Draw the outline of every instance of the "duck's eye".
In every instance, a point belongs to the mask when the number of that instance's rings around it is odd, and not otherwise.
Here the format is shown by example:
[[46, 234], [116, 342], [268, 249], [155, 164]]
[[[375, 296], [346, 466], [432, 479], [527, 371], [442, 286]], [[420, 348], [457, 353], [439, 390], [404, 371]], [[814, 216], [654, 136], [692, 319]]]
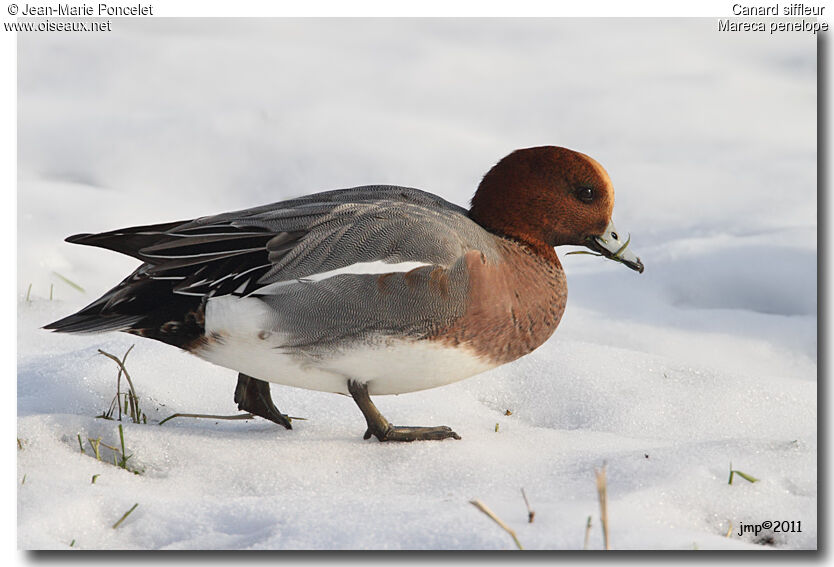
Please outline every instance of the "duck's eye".
[[576, 197], [581, 201], [585, 203], [591, 203], [594, 199], [595, 195], [594, 188], [585, 186], [583, 187], [579, 187], [575, 192]]

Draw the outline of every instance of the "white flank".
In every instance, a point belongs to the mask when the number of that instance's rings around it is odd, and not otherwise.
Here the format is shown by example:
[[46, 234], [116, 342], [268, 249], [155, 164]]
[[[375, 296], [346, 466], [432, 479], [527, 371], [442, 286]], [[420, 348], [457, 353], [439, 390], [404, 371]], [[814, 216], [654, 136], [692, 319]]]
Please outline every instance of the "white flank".
[[216, 333], [221, 340], [211, 341], [193, 354], [211, 362], [266, 381], [308, 389], [347, 394], [347, 381], [351, 379], [367, 384], [371, 395], [398, 394], [432, 388], [455, 382], [493, 368], [494, 364], [461, 347], [453, 348], [425, 341], [419, 342], [381, 337], [375, 343], [356, 345], [348, 349], [340, 349], [322, 357], [311, 357], [281, 348], [284, 336], [280, 331], [270, 332], [271, 310], [260, 299], [224, 296], [209, 299], [206, 310], [206, 335]]
[[208, 336], [215, 333], [222, 336], [239, 337], [245, 337], [252, 336], [257, 338], [258, 334], [272, 327], [269, 323], [272, 311], [261, 299], [250, 297], [239, 297], [230, 295], [209, 298], [206, 304], [205, 333]]
[[260, 295], [267, 294], [276, 289], [289, 285], [301, 282], [317, 282], [340, 275], [349, 274], [371, 274], [402, 273], [410, 271], [416, 268], [432, 265], [432, 264], [414, 261], [408, 261], [396, 263], [388, 263], [381, 261], [375, 261], [371, 262], [360, 262], [332, 270], [311, 275], [296, 279], [277, 282], [268, 285], [258, 289], [257, 292]]

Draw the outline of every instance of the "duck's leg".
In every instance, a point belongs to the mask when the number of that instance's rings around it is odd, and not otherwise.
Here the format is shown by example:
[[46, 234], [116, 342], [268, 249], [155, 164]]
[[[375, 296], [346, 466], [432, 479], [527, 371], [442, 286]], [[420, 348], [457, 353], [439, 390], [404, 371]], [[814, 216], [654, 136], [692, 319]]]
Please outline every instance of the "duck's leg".
[[380, 441], [404, 441], [427, 440], [440, 440], [448, 438], [460, 439], [460, 436], [448, 427], [444, 426], [430, 427], [418, 427], [392, 426], [371, 401], [366, 384], [362, 384], [352, 380], [348, 380], [348, 390], [365, 417], [368, 428], [364, 435], [364, 439], [369, 439], [373, 434]]
[[287, 415], [281, 413], [272, 402], [269, 383], [249, 376], [239, 372], [238, 381], [233, 400], [238, 404], [239, 409], [267, 419], [283, 426], [287, 429], [292, 429], [291, 423]]

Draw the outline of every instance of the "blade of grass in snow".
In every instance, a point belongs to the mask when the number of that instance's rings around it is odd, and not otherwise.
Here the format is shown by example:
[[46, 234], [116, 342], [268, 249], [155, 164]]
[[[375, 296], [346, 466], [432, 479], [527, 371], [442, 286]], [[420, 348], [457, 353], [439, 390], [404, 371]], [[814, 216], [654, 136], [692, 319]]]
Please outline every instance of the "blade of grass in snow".
[[587, 550], [588, 549], [589, 537], [592, 524], [592, 517], [589, 515], [587, 519], [584, 541], [583, 549]]
[[741, 471], [735, 470], [732, 467], [732, 463], [730, 463], [730, 472], [728, 482], [731, 486], [733, 482], [734, 475], [737, 474], [744, 479], [751, 483], [759, 482], [757, 481], [761, 480]]
[[115, 529], [135, 510], [138, 506], [138, 503], [135, 503], [117, 522], [113, 524], [112, 528]]
[[52, 273], [66, 283], [81, 293], [85, 292], [84, 288], [55, 271], [52, 272]]
[[88, 441], [91, 445], [94, 451], [97, 460], [101, 461], [101, 457], [99, 447], [101, 443], [101, 439], [100, 438], [96, 439], [92, 439], [88, 438]]
[[124, 433], [122, 424], [120, 423], [118, 427], [120, 437], [121, 447], [121, 458], [119, 462], [119, 466], [124, 469], [127, 469], [127, 460], [131, 457], [126, 454], [124, 437]]

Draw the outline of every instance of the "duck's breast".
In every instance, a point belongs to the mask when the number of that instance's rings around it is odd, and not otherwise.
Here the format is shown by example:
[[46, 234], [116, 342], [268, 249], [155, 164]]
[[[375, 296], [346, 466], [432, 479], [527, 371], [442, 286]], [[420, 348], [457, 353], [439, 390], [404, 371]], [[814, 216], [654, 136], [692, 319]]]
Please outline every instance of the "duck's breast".
[[480, 357], [497, 365], [513, 361], [535, 350], [549, 338], [558, 326], [566, 306], [567, 288], [564, 272], [555, 254], [550, 258], [539, 256], [526, 247], [513, 241], [498, 238], [501, 261], [493, 262], [475, 250], [465, 255], [469, 286], [465, 311], [453, 324], [432, 336], [431, 340], [446, 345], [465, 347]]

